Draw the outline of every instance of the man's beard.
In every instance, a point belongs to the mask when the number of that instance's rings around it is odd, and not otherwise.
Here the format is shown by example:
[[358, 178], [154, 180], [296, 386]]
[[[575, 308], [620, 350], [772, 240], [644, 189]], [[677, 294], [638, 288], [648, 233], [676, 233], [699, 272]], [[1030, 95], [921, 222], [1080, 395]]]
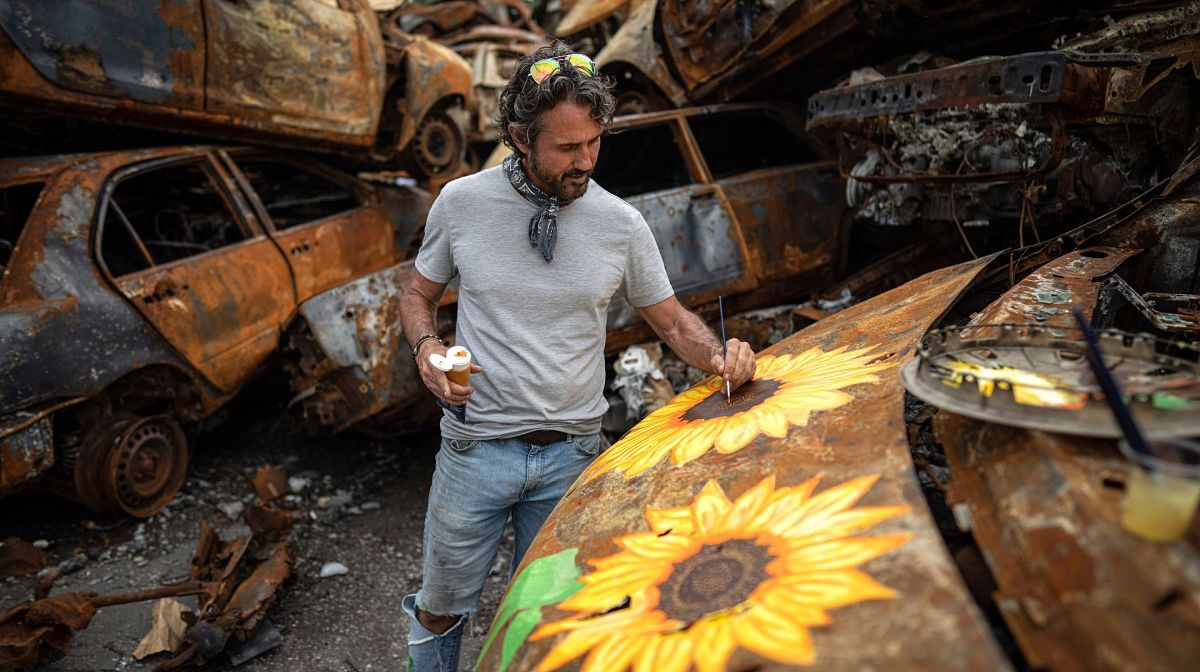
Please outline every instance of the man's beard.
[[567, 178], [585, 176], [590, 178], [591, 172], [572, 169], [560, 174], [556, 175], [546, 170], [538, 161], [534, 153], [528, 155], [529, 160], [528, 167], [531, 173], [548, 188], [547, 194], [557, 197], [560, 206], [564, 206], [583, 196], [587, 189], [590, 180], [585, 179], [580, 183], [567, 182]]

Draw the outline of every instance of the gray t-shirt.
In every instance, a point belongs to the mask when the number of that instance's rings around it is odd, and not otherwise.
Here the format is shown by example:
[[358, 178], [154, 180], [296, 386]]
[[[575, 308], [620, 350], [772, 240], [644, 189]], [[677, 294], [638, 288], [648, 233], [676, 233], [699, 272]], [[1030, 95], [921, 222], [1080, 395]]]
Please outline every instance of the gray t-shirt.
[[605, 325], [609, 302], [618, 291], [636, 308], [651, 306], [674, 294], [653, 235], [639, 211], [591, 181], [584, 196], [558, 211], [558, 234], [552, 262], [547, 263], [529, 241], [528, 226], [537, 209], [511, 187], [499, 166], [446, 184], [430, 211], [415, 268], [429, 280], [443, 284], [460, 275], [456, 343], [467, 347], [484, 372], [470, 378], [475, 391], [467, 403], [465, 425], [447, 411], [441, 422], [442, 435], [454, 439], [508, 438], [544, 428], [582, 435], [597, 433], [608, 402], [603, 398]]

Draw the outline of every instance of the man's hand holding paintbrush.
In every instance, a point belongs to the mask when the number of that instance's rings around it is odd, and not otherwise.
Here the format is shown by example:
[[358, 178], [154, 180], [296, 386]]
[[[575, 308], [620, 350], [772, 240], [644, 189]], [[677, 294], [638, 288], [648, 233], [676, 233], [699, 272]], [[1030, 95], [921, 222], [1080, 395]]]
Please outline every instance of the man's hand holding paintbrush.
[[725, 329], [723, 297], [719, 297], [719, 311], [721, 335], [721, 352], [714, 354], [711, 360], [712, 369], [725, 380], [724, 391], [727, 403], [731, 403], [731, 396], [733, 391], [752, 378], [755, 370], [755, 355], [749, 344], [734, 338], [727, 339]]

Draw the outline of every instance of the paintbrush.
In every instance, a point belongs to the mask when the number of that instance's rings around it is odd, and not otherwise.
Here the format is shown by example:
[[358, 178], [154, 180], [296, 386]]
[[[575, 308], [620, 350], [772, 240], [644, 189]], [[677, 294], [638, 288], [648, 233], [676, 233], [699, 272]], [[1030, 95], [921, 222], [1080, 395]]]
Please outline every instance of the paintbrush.
[[[723, 304], [723, 296], [719, 296], [719, 310], [721, 329], [722, 353], [723, 362], [727, 356], [727, 345]], [[725, 393], [727, 405], [731, 403], [731, 385], [729, 380], [725, 380]], [[727, 365], [726, 360], [726, 369], [725, 374], [728, 374]]]
[[1151, 455], [1143, 435], [1137, 425], [1128, 406], [1124, 403], [1119, 385], [1104, 363], [1097, 341], [1081, 311], [1074, 309], [1072, 313], [1087, 345], [1088, 360], [1109, 406], [1113, 413], [1121, 431], [1129, 445], [1136, 452], [1143, 455]]

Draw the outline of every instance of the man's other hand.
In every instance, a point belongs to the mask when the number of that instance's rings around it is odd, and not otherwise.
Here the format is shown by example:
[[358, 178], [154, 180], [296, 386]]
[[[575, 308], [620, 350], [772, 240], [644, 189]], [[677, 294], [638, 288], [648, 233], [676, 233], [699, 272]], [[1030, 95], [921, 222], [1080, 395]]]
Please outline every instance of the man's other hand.
[[[435, 397], [453, 406], [460, 406], [466, 403], [474, 390], [471, 386], [458, 385], [447, 378], [446, 373], [433, 365], [429, 360], [429, 356], [436, 353], [445, 356], [449, 349], [437, 342], [432, 342], [432, 344], [421, 348], [417, 361], [422, 381]], [[482, 373], [483, 368], [477, 364], [471, 363], [471, 375]]]

